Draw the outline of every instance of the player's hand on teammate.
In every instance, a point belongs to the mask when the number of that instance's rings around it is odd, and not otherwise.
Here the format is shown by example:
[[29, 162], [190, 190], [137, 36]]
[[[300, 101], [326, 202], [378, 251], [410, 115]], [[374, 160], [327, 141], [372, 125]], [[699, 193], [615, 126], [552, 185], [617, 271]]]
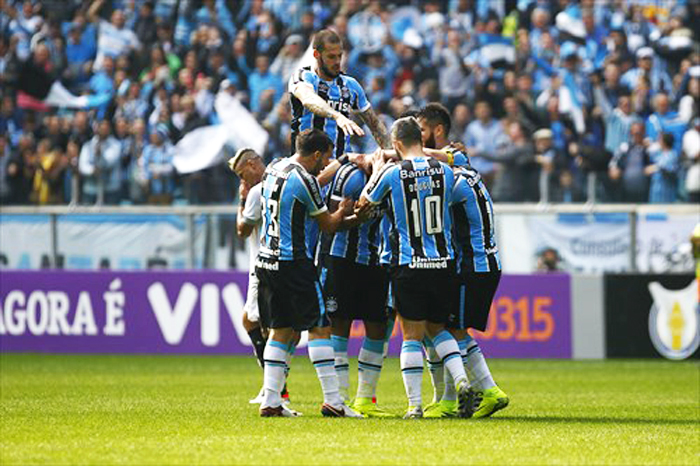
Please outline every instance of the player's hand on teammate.
[[356, 135], [361, 137], [365, 134], [361, 127], [351, 120], [340, 113], [338, 113], [335, 119], [337, 124], [343, 131], [347, 135], [351, 136]]
[[343, 198], [341, 202], [340, 202], [338, 206], [338, 210], [342, 211], [345, 217], [353, 215], [355, 206], [355, 203], [353, 199], [349, 198]]
[[450, 147], [465, 154], [469, 153], [465, 145], [461, 142], [457, 141], [452, 141], [454, 142], [450, 142]]

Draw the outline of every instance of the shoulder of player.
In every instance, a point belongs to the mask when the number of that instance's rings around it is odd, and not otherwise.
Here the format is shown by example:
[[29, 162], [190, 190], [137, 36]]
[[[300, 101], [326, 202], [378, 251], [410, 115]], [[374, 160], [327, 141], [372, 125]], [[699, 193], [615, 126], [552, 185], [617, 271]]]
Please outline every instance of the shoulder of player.
[[351, 76], [343, 73], [342, 72], [339, 76], [343, 82], [346, 87], [352, 88], [358, 91], [363, 91], [363, 89], [361, 85], [358, 80]]

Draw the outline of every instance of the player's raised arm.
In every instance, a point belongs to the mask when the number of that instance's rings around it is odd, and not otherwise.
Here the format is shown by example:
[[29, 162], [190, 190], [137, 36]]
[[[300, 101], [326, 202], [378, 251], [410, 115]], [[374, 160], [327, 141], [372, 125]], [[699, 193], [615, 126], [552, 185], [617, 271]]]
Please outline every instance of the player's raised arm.
[[383, 122], [374, 111], [370, 106], [366, 111], [358, 113], [364, 122], [369, 128], [373, 137], [379, 146], [383, 149], [391, 149], [391, 142], [386, 127]]
[[341, 128], [346, 135], [351, 135], [364, 136], [364, 131], [354, 122], [337, 111], [333, 110], [329, 104], [315, 92], [312, 86], [304, 82], [299, 82], [293, 86], [291, 92], [307, 109], [316, 115], [325, 118], [329, 118], [335, 120], [339, 128]]

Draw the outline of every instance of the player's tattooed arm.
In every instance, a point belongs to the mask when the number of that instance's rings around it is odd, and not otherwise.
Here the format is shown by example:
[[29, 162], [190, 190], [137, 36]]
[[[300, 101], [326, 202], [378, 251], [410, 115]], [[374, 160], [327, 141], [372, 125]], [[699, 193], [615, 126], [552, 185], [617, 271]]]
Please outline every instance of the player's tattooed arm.
[[364, 131], [354, 122], [350, 119], [346, 117], [341, 113], [332, 109], [328, 103], [316, 93], [310, 85], [302, 83], [298, 83], [292, 92], [302, 103], [308, 110], [315, 114], [324, 118], [334, 119], [338, 125], [346, 135], [351, 135], [364, 136]]
[[387, 129], [383, 122], [370, 106], [365, 112], [361, 112], [360, 115], [365, 124], [369, 127], [374, 138], [378, 145], [383, 149], [391, 149], [391, 141], [388, 134]]

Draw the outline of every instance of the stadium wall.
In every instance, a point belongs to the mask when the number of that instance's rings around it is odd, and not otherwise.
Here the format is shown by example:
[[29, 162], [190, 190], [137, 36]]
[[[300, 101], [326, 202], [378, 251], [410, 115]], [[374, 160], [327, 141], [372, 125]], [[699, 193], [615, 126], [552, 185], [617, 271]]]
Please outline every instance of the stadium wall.
[[[178, 353], [249, 354], [251, 350], [249, 339], [241, 324], [248, 274], [243, 272], [195, 271], [5, 271], [0, 276], [0, 350], [4, 352], [89, 353]], [[524, 358], [597, 359], [608, 357], [667, 357], [674, 360], [697, 355], [698, 329], [697, 284], [690, 275], [667, 276], [629, 275], [588, 276], [559, 274], [539, 275], [504, 275], [494, 302], [488, 328], [474, 334], [486, 355], [499, 358]], [[357, 322], [353, 329], [350, 348], [352, 355], [358, 351], [363, 337], [361, 325]], [[401, 336], [396, 326], [390, 342], [390, 352], [395, 355], [399, 352]], [[665, 288], [652, 294], [648, 285], [656, 282]], [[302, 340], [299, 350], [304, 351], [306, 341]], [[664, 351], [664, 344], [674, 351]]]

